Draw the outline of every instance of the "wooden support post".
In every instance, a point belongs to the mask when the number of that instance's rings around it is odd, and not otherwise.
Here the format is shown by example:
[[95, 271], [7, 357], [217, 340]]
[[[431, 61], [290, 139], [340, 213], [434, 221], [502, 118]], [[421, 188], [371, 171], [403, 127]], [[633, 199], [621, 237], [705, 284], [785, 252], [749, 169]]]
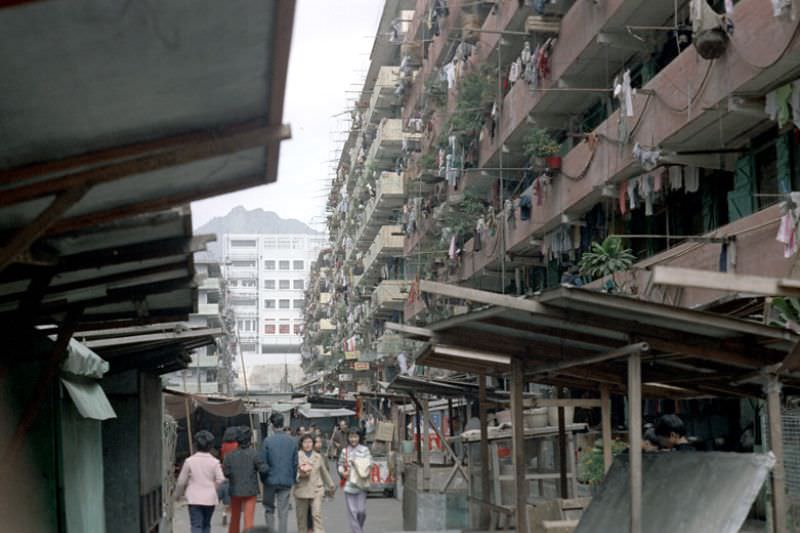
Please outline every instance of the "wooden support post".
[[[565, 408], [562, 406], [557, 407], [558, 421], [559, 464], [560, 484], [560, 490], [561, 498], [565, 499], [569, 498], [567, 479], [567, 440], [566, 427]], [[561, 396], [559, 387], [559, 397]]]
[[422, 466], [423, 464], [423, 459], [422, 450], [423, 446], [422, 427], [422, 413], [419, 405], [416, 405], [415, 412], [416, 412], [415, 421], [415, 426], [417, 438], [417, 457], [419, 465]]
[[524, 370], [524, 362], [518, 358], [513, 358], [511, 365], [511, 394], [513, 461], [515, 476], [516, 532], [528, 533], [527, 516], [528, 482], [526, 478], [527, 472], [527, 467], [525, 459], [524, 441], [525, 437], [524, 430], [524, 421], [523, 390], [525, 385]]
[[642, 490], [643, 486], [642, 471], [642, 417], [641, 394], [641, 357], [638, 352], [629, 356], [628, 363], [628, 401], [629, 419], [628, 424], [630, 448], [629, 452], [630, 468], [630, 533], [642, 533]]
[[[480, 442], [481, 488], [481, 499], [487, 502], [498, 504], [499, 502], [493, 500], [491, 494], [491, 487], [489, 459], [488, 425], [486, 404], [487, 400], [486, 382], [487, 378], [485, 374], [479, 375], [479, 406], [480, 428], [481, 437]], [[489, 527], [490, 514], [488, 507], [482, 506], [480, 510], [480, 528], [484, 529]], [[499, 471], [494, 474], [499, 475]]]
[[193, 448], [192, 427], [191, 420], [190, 397], [185, 395], [184, 400], [184, 404], [186, 416], [187, 426], [187, 434], [188, 448], [191, 456], [193, 453]]
[[454, 437], [455, 435], [453, 424], [454, 420], [454, 411], [452, 398], [448, 398], [448, 421], [449, 433], [450, 437]]
[[[423, 468], [423, 491], [427, 492], [430, 491], [431, 485], [431, 475], [430, 452], [429, 445], [430, 441], [428, 428], [423, 423], [422, 428], [423, 434], [421, 435]], [[423, 419], [427, 421], [429, 418], [429, 404], [426, 398], [421, 401], [423, 410], [422, 415]]]
[[788, 532], [787, 517], [787, 508], [785, 486], [785, 475], [781, 407], [781, 384], [777, 376], [770, 374], [768, 379], [766, 387], [770, 450], [775, 456], [776, 461], [772, 471], [773, 527], [774, 533], [784, 533]]
[[608, 385], [603, 385], [600, 390], [601, 394], [601, 420], [602, 434], [603, 452], [604, 472], [608, 472], [613, 460], [612, 449], [611, 414], [611, 403]]

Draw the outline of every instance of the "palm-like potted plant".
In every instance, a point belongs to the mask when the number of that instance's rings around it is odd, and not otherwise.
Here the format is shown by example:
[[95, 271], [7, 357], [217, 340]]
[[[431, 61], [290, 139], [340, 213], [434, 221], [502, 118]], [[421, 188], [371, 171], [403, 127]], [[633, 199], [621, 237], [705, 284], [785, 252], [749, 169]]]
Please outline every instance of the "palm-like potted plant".
[[582, 255], [579, 265], [581, 274], [596, 279], [610, 276], [612, 284], [611, 289], [615, 290], [619, 288], [616, 278], [616, 273], [629, 270], [637, 258], [630, 249], [624, 248], [620, 236], [608, 236], [600, 245], [596, 242], [592, 243], [591, 249]]

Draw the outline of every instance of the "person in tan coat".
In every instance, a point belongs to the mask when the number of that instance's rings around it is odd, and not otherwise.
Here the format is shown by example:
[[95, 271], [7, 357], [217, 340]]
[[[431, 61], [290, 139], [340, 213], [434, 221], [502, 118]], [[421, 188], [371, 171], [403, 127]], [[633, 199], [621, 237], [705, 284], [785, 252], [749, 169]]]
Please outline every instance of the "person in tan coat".
[[[328, 471], [324, 466], [324, 457], [314, 450], [314, 439], [310, 434], [302, 435], [299, 441], [297, 482], [294, 487], [295, 507], [296, 511], [298, 532], [324, 533], [321, 511], [322, 499], [325, 492], [332, 493], [335, 489], [334, 483]], [[307, 519], [310, 508], [313, 519], [313, 531], [307, 528]]]

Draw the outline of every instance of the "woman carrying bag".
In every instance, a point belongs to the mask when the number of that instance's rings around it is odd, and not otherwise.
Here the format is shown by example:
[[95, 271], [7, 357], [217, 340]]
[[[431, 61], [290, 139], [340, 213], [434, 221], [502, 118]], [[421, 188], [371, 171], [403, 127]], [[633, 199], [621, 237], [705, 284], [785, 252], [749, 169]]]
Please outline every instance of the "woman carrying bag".
[[[300, 437], [298, 456], [298, 468], [297, 481], [294, 487], [294, 492], [298, 532], [303, 533], [307, 531], [313, 531], [313, 533], [325, 533], [321, 514], [322, 498], [326, 491], [330, 494], [335, 490], [335, 485], [324, 464], [324, 457], [314, 450], [314, 439], [309, 433]], [[313, 522], [313, 529], [307, 527], [307, 520], [310, 509]]]
[[341, 452], [338, 470], [341, 477], [346, 480], [344, 489], [349, 520], [352, 533], [363, 533], [366, 519], [366, 504], [367, 490], [370, 484], [370, 473], [372, 465], [372, 458], [369, 449], [361, 443], [361, 437], [358, 430], [354, 428], [349, 431], [348, 438], [348, 446]]

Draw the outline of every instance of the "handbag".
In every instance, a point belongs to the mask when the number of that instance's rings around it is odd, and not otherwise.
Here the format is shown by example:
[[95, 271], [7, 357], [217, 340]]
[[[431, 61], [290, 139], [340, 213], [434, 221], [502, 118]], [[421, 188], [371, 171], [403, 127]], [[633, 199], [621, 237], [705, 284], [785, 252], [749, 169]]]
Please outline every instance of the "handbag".
[[[340, 476], [339, 483], [340, 488], [344, 488], [347, 482], [347, 480], [344, 476]], [[348, 451], [346, 447], [344, 451], [345, 455], [345, 466], [346, 464], [349, 470]]]

